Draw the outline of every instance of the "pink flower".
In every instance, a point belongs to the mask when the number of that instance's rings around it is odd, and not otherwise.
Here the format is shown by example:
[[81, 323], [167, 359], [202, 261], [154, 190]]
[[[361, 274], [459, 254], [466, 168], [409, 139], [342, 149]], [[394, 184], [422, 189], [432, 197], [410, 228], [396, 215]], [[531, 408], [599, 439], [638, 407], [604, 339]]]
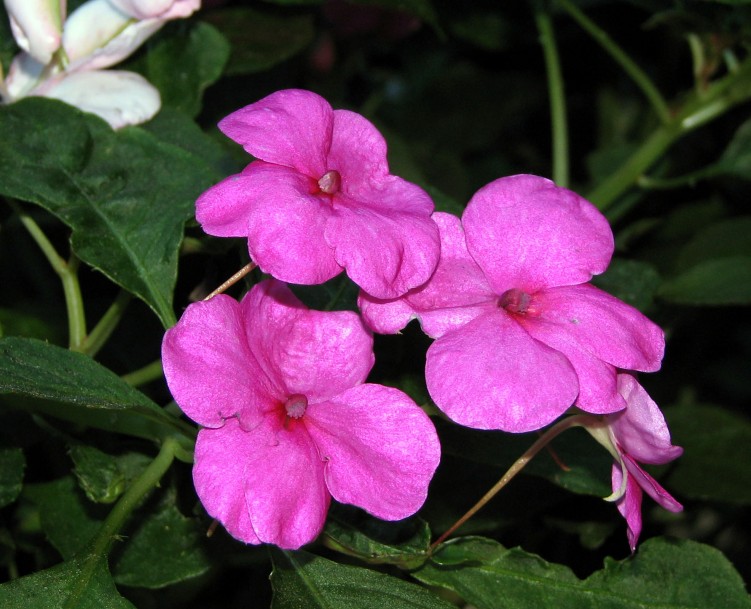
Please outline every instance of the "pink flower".
[[638, 462], [652, 464], [663, 464], [678, 458], [683, 452], [682, 448], [671, 444], [670, 433], [660, 409], [631, 374], [618, 374], [618, 390], [627, 402], [626, 410], [605, 417], [610, 433], [609, 448], [616, 458], [612, 471], [612, 482], [614, 494], [617, 498], [617, 507], [626, 520], [628, 528], [627, 534], [631, 551], [635, 551], [642, 526], [641, 506], [643, 490], [664, 508], [672, 512], [679, 512], [684, 508], [661, 486], [639, 466]]
[[442, 259], [429, 282], [399, 299], [384, 302], [362, 293], [360, 303], [364, 318], [376, 332], [395, 333], [413, 318], [419, 319], [425, 332], [436, 339], [427, 352], [426, 379], [431, 398], [452, 420], [469, 427], [522, 432], [542, 428], [575, 404], [587, 412], [602, 414], [621, 410], [627, 404], [616, 388], [616, 368], [651, 371], [659, 369], [664, 347], [663, 331], [635, 309], [585, 282], [606, 269], [613, 251], [613, 238], [606, 219], [585, 199], [542, 178], [527, 174], [498, 179], [479, 190], [468, 204], [461, 221], [451, 215], [438, 213], [433, 216], [441, 232]]
[[224, 294], [189, 306], [177, 325], [168, 331], [163, 342], [163, 364], [170, 390], [183, 411], [201, 426], [196, 445], [193, 476], [197, 493], [208, 513], [220, 521], [233, 536], [250, 544], [271, 543], [293, 550], [313, 540], [322, 529], [331, 497], [341, 502], [357, 505], [383, 520], [399, 520], [416, 512], [425, 500], [428, 484], [439, 462], [440, 449], [435, 429], [426, 414], [400, 390], [364, 382], [374, 362], [372, 336], [354, 312], [320, 312], [306, 309], [285, 285], [270, 279], [255, 286], [239, 303]]
[[241, 174], [233, 175], [205, 192], [197, 201], [196, 217], [209, 235], [247, 237], [250, 255], [263, 271], [283, 281], [302, 284], [319, 284], [346, 270], [348, 276], [364, 290], [380, 298], [394, 298], [427, 281], [435, 268], [439, 255], [439, 234], [432, 220], [433, 202], [422, 189], [389, 173], [385, 141], [373, 125], [357, 113], [333, 109], [323, 98], [309, 91], [283, 89], [224, 118], [218, 127], [256, 158]]

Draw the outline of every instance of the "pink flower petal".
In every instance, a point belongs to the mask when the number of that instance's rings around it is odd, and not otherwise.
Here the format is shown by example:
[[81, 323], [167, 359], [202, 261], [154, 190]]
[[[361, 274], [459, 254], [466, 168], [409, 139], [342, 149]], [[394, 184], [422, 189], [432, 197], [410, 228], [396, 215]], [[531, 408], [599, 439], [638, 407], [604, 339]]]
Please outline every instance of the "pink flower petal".
[[[345, 110], [333, 110], [334, 121], [330, 148], [327, 159], [327, 170], [338, 170], [342, 179], [341, 190], [348, 197], [358, 199], [361, 194], [367, 194], [368, 190], [381, 188], [383, 181], [389, 174], [386, 143], [382, 135], [367, 119], [356, 113]], [[428, 212], [432, 212], [432, 201]]]
[[218, 236], [247, 236], [250, 256], [263, 271], [283, 281], [300, 284], [319, 284], [337, 275], [343, 269], [334, 259], [334, 250], [324, 241], [324, 228], [332, 213], [329, 204], [322, 197], [310, 194], [310, 182], [308, 178], [288, 168], [255, 161], [241, 174], [229, 177], [202, 194], [196, 204], [196, 218], [207, 233]]
[[436, 340], [427, 352], [426, 371], [427, 386], [433, 400], [448, 416], [459, 424], [481, 429], [497, 429], [514, 432], [532, 431], [543, 427], [565, 412], [574, 402], [579, 391], [576, 373], [567, 358], [559, 352], [535, 340], [504, 311], [483, 315]]
[[[641, 504], [642, 502], [642, 490], [635, 480], [629, 476], [627, 480], [626, 492], [616, 504], [619, 511], [626, 520], [627, 524], [627, 536], [631, 552], [635, 553], [642, 526]], [[614, 463], [612, 470], [612, 486], [614, 493], [621, 488], [623, 474], [619, 463]]]
[[252, 526], [245, 498], [245, 475], [250, 453], [261, 434], [242, 430], [237, 419], [229, 419], [224, 427], [217, 429], [203, 429], [199, 432], [195, 447], [195, 459], [193, 471], [193, 479], [197, 494], [208, 514], [220, 521], [232, 536], [247, 543], [254, 544], [261, 543]]
[[672, 512], [682, 512], [683, 506], [678, 502], [651, 476], [640, 467], [629, 454], [624, 454], [623, 459], [629, 474], [644, 491], [655, 501], [662, 507]]
[[248, 328], [248, 341], [265, 373], [281, 387], [283, 395], [302, 394], [311, 402], [326, 400], [365, 380], [374, 362], [372, 337], [356, 313], [347, 311], [323, 312], [306, 309], [284, 284], [270, 279], [257, 285], [243, 300], [242, 305]]
[[219, 124], [219, 128], [229, 137], [244, 147], [246, 151], [258, 159], [292, 168], [316, 180], [320, 179], [327, 171], [326, 156], [332, 139], [333, 111], [328, 102], [318, 95], [309, 91], [290, 89], [276, 92], [225, 117]]
[[477, 316], [496, 308], [497, 296], [493, 293], [481, 271], [467, 251], [462, 228], [459, 219], [447, 213], [437, 212], [432, 216], [439, 230], [441, 245], [441, 255], [435, 271], [426, 284], [412, 290], [397, 300], [380, 300], [362, 292], [358, 302], [367, 324], [379, 333], [394, 333], [402, 329], [412, 318], [418, 318], [425, 333], [434, 338], [438, 338], [448, 331], [466, 324]]
[[334, 498], [341, 502], [360, 506], [377, 517], [388, 520], [398, 520], [414, 514], [423, 504], [427, 495], [428, 485], [440, 461], [440, 447], [434, 427], [427, 415], [406, 395], [399, 390], [378, 385], [366, 384], [351, 389], [328, 401], [311, 405], [306, 416], [306, 425], [326, 464], [325, 474], [328, 487]]
[[633, 376], [629, 374], [618, 374], [618, 389], [628, 405], [625, 411], [609, 419], [609, 423], [618, 442], [622, 449], [636, 460], [643, 463], [662, 464], [673, 460], [683, 454], [683, 448], [672, 445], [670, 433], [666, 422], [659, 408]]
[[664, 334], [662, 330], [637, 310], [594, 286], [588, 284], [543, 290], [535, 295], [535, 301], [541, 313], [536, 322], [555, 324], [555, 329], [548, 332], [558, 332], [566, 336], [566, 340], [578, 343], [582, 349], [619, 368], [649, 372], [659, 370], [664, 350]]
[[[284, 549], [296, 549], [314, 540], [323, 528], [331, 497], [324, 480], [324, 465], [313, 442], [303, 424], [298, 421], [292, 421], [288, 430], [282, 426], [262, 428], [272, 430], [260, 441], [256, 440], [243, 456], [246, 464], [244, 475], [246, 480], [246, 500], [251, 522], [258, 537], [263, 543], [272, 543]], [[228, 453], [235, 460], [239, 455]]]
[[529, 175], [518, 175], [499, 179], [480, 189], [471, 199], [462, 217], [469, 251], [485, 273], [493, 288], [499, 295], [509, 289], [516, 288], [531, 293], [545, 287], [569, 285], [585, 282], [607, 268], [614, 246], [612, 233], [606, 219], [594, 206], [570, 190], [558, 187], [546, 179]]
[[584, 411], [594, 414], [608, 414], [620, 411], [626, 408], [626, 401], [618, 391], [617, 384], [617, 372], [615, 367], [593, 355], [582, 347], [571, 335], [560, 331], [558, 324], [545, 322], [539, 318], [526, 318], [519, 316], [519, 323], [537, 340], [563, 353], [573, 366], [579, 380], [579, 393], [575, 404]]
[[165, 332], [162, 347], [162, 359], [165, 376], [171, 393], [185, 414], [204, 427], [221, 427], [226, 419], [238, 415], [247, 429], [259, 424], [276, 392], [265, 379], [260, 367], [245, 341], [245, 323], [239, 303], [225, 295], [217, 295], [209, 301], [191, 304], [174, 327]]
[[337, 262], [346, 269], [348, 276], [366, 292], [377, 298], [385, 299], [398, 297], [427, 281], [435, 269], [440, 255], [440, 240], [437, 227], [431, 217], [432, 202], [426, 193], [418, 187], [395, 176], [388, 176], [379, 190], [361, 194], [360, 200], [349, 199], [342, 195], [334, 195], [333, 214], [326, 227], [325, 240], [334, 248]]

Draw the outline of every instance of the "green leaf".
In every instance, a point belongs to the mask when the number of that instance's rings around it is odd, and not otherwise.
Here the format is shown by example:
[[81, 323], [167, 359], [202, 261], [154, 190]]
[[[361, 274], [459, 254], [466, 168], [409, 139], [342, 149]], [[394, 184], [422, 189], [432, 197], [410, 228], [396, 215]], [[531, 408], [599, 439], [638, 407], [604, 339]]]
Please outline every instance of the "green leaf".
[[205, 531], [196, 519], [187, 518], [181, 514], [174, 504], [176, 499], [174, 493], [169, 492], [155, 512], [134, 520], [138, 523], [135, 528], [127, 531], [128, 539], [120, 555], [113, 557], [113, 571], [115, 580], [118, 584], [146, 588], [159, 588], [201, 575], [209, 570], [211, 566], [204, 544], [206, 538]]
[[137, 66], [147, 79], [160, 90], [163, 106], [177, 109], [194, 118], [201, 110], [203, 92], [221, 76], [230, 54], [230, 44], [217, 29], [207, 23], [195, 22], [186, 30], [183, 23], [177, 24], [168, 37], [163, 38], [149, 49], [142, 62]]
[[12, 394], [38, 399], [24, 402], [21, 407], [88, 425], [153, 440], [160, 440], [177, 432], [189, 439], [193, 431], [177, 419], [169, 415], [143, 394], [126, 383], [111, 371], [84, 355], [34, 339], [7, 337], [0, 339], [0, 393]]
[[81, 552], [97, 533], [108, 511], [108, 507], [89, 503], [73, 477], [69, 475], [50, 482], [27, 484], [22, 495], [37, 507], [41, 526], [49, 541], [65, 560], [72, 559], [77, 553]]
[[605, 274], [593, 277], [592, 283], [602, 289], [640, 310], [645, 311], [652, 305], [655, 294], [660, 284], [660, 277], [655, 267], [648, 263], [632, 260], [620, 259], [616, 258], [611, 263]]
[[160, 140], [140, 128], [130, 127], [114, 132], [102, 121], [55, 100], [33, 97], [0, 108], [0, 194], [42, 205], [72, 229], [72, 246], [77, 255], [121, 286], [144, 300], [159, 316], [166, 328], [175, 324], [172, 295], [176, 278], [177, 258], [185, 221], [193, 216], [196, 197], [216, 180], [211, 173], [178, 147]]
[[677, 263], [678, 270], [686, 270], [708, 260], [741, 256], [751, 257], [751, 215], [731, 218], [711, 224], [698, 232], [695, 236], [690, 239], [680, 251]]
[[302, 551], [284, 553], [273, 549], [272, 558], [274, 566], [271, 576], [271, 582], [274, 593], [272, 609], [379, 609], [385, 607], [392, 609], [456, 609], [452, 605], [438, 598], [423, 588], [394, 577], [363, 568], [343, 565]]
[[0, 606], [6, 609], [133, 609], [136, 608], [119, 594], [109, 573], [105, 558], [84, 555], [58, 565], [12, 581], [0, 586]]
[[751, 303], [751, 256], [736, 256], [709, 260], [695, 266], [663, 284], [657, 294], [665, 300], [678, 304], [711, 306], [726, 305], [743, 305]]
[[313, 40], [315, 32], [312, 15], [302, 14], [283, 14], [272, 11], [243, 7], [235, 7], [207, 13], [204, 18], [218, 28], [230, 42], [231, 50], [226, 70], [227, 75], [249, 74], [266, 70], [294, 56], [310, 44]]
[[651, 609], [668, 606], [672, 609], [705, 609], [709, 607], [721, 607], [725, 609], [748, 609], [751, 605], [741, 578], [724, 556], [716, 549], [690, 541], [672, 541], [656, 538], [642, 543], [634, 557], [621, 561], [606, 559], [605, 568], [582, 581], [566, 566], [546, 562], [541, 558], [517, 548], [507, 549], [491, 539], [475, 538], [459, 538], [440, 547], [432, 560], [412, 575], [423, 582], [455, 591], [466, 601], [480, 609]]
[[711, 172], [736, 176], [747, 180], [751, 179], [751, 120], [748, 120], [739, 127], [730, 143], [717, 163], [711, 167]]
[[0, 448], [0, 508], [4, 507], [14, 502], [20, 493], [22, 488], [25, 465], [26, 464], [23, 452], [20, 448]]
[[125, 488], [125, 475], [120, 469], [115, 458], [93, 447], [85, 445], [75, 445], [70, 450], [70, 455], [75, 465], [74, 472], [81, 486], [89, 500], [98, 503], [112, 503], [122, 494]]
[[407, 519], [397, 522], [386, 522], [368, 515], [360, 510], [346, 506], [337, 506], [331, 508], [323, 534], [328, 538], [328, 544], [342, 552], [359, 558], [373, 564], [383, 563], [394, 564], [403, 568], [413, 568], [423, 563], [426, 558], [431, 539], [431, 532], [426, 522], [418, 518]]
[[665, 409], [665, 415], [671, 429], [673, 440], [684, 449], [684, 454], [674, 463], [664, 483], [681, 496], [746, 505], [751, 504], [751, 472], [748, 466], [751, 461], [751, 420], [714, 405], [686, 404]]

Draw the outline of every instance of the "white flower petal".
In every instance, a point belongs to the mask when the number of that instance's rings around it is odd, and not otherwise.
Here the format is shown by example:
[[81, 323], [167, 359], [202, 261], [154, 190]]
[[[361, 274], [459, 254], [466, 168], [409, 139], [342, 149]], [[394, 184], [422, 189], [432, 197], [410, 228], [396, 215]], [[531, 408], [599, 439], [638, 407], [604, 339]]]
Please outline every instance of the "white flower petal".
[[61, 41], [62, 23], [65, 0], [5, 0], [5, 4], [10, 20], [11, 29], [18, 46], [29, 54], [42, 64], [47, 64], [60, 46]]
[[5, 84], [8, 97], [6, 101], [11, 102], [28, 95], [40, 82], [45, 65], [39, 62], [27, 53], [23, 52], [17, 55], [13, 60], [9, 69]]
[[142, 123], [150, 119], [159, 111], [161, 103], [160, 95], [156, 88], [138, 74], [125, 71], [88, 71], [68, 74], [44, 95], [55, 98], [75, 106], [84, 111], [98, 115], [115, 128]]
[[200, 8], [200, 0], [109, 0], [113, 5], [123, 12], [128, 14], [138, 19], [143, 19], [158, 18], [166, 20], [187, 17]]

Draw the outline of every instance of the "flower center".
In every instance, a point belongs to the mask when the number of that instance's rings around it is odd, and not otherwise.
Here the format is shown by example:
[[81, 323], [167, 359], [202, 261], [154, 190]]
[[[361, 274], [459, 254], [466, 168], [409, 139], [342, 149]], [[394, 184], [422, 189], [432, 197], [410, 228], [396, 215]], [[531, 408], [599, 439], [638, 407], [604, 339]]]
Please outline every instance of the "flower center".
[[512, 313], [524, 314], [534, 312], [529, 310], [532, 299], [531, 295], [517, 288], [513, 288], [504, 292], [501, 296], [498, 302], [498, 306]]
[[300, 419], [304, 415], [308, 405], [307, 399], [304, 395], [298, 394], [293, 394], [285, 402], [284, 406], [287, 416], [294, 419]]
[[335, 170], [329, 170], [318, 181], [318, 186], [321, 192], [332, 195], [338, 192], [341, 186], [341, 176], [339, 172]]

